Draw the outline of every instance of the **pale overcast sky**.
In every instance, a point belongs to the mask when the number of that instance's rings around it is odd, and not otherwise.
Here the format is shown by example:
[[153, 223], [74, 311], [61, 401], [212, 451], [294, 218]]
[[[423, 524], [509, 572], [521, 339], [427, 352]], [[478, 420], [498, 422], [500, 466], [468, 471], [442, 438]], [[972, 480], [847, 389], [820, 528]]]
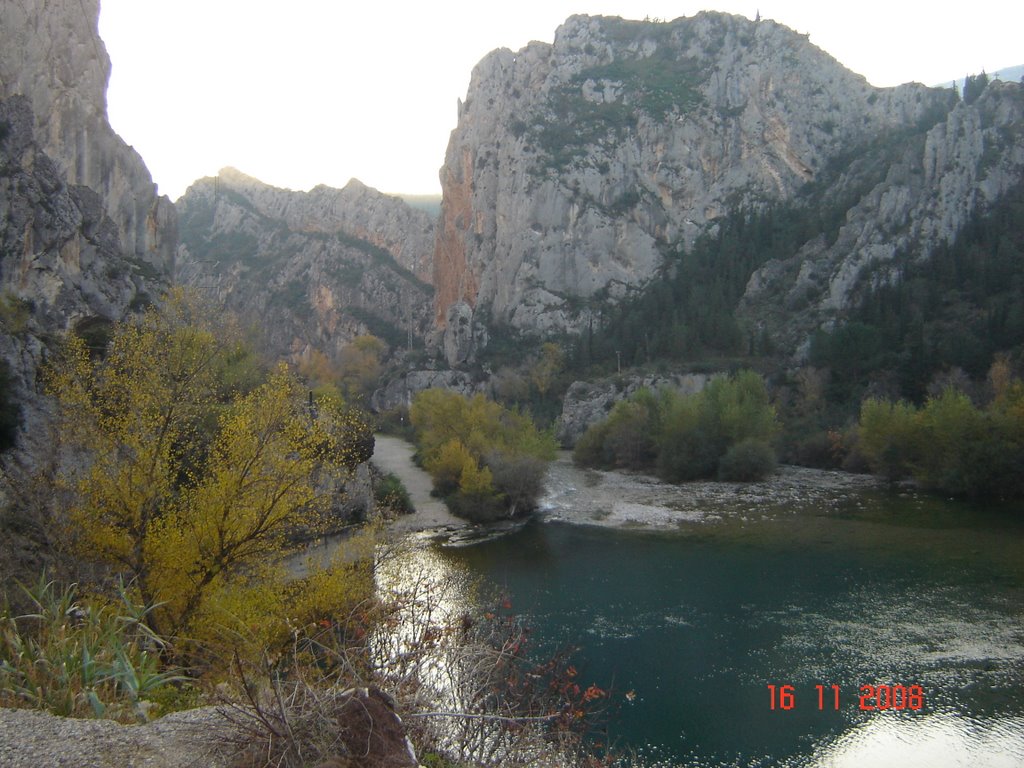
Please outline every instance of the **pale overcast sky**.
[[439, 193], [438, 172], [456, 116], [456, 99], [464, 98], [472, 68], [489, 51], [501, 47], [517, 50], [532, 40], [552, 41], [556, 27], [574, 13], [672, 19], [708, 8], [754, 17], [757, 12], [795, 29], [875, 85], [888, 86], [910, 81], [932, 84], [1024, 63], [1024, 2], [983, 0], [942, 9], [937, 4], [897, 0], [850, 2], [779, 0], [772, 2], [719, 2], [713, 6], [687, 2], [604, 0], [523, 0], [505, 5], [467, 0], [354, 2], [325, 0], [102, 0], [100, 31], [114, 65], [107, 102], [113, 127], [142, 154], [162, 193], [176, 200], [192, 181], [230, 165], [277, 186], [305, 190], [319, 183], [340, 187], [354, 177], [385, 192]]

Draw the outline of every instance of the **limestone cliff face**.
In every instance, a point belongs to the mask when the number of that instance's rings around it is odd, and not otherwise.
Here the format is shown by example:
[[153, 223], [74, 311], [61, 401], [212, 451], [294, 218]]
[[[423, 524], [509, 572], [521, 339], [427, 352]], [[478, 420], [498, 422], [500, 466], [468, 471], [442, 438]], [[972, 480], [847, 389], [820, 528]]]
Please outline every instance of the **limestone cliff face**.
[[110, 61], [98, 32], [99, 0], [20, 0], [5, 3], [0, 31], [0, 96], [25, 95], [32, 106], [36, 139], [42, 150], [58, 164], [67, 183], [92, 189], [99, 195], [105, 214], [115, 223], [121, 252], [166, 273], [172, 268], [176, 239], [174, 207], [166, 197], [159, 197], [154, 183], [140, 156], [111, 129], [106, 115], [106, 88], [110, 72]]
[[166, 278], [148, 264], [122, 251], [117, 227], [105, 213], [101, 196], [87, 187], [68, 184], [61, 166], [36, 143], [32, 105], [23, 96], [0, 99], [0, 355], [13, 373], [17, 400], [35, 401], [35, 371], [50, 340], [66, 330], [97, 331], [158, 295], [166, 286]]
[[113, 132], [107, 120], [105, 92], [111, 65], [97, 31], [98, 0], [20, 0], [4, 4], [0, 26], [0, 357], [12, 373], [13, 397], [21, 403], [27, 436], [31, 437], [33, 421], [40, 412], [36, 371], [53, 339], [73, 328], [98, 341], [107, 326], [161, 294], [169, 280], [176, 239], [176, 216], [169, 200], [156, 196], [156, 188], [140, 157]]
[[374, 333], [395, 347], [406, 347], [411, 336], [414, 346], [421, 348], [430, 325], [432, 289], [419, 275], [427, 274], [434, 240], [434, 221], [429, 215], [353, 180], [342, 190], [320, 186], [307, 193], [274, 188], [233, 169], [223, 169], [217, 177], [197, 180], [177, 203], [180, 219], [181, 243], [178, 255], [177, 281], [208, 289], [226, 304], [261, 326], [275, 353], [300, 358], [314, 349], [332, 357], [357, 334]]
[[[770, 261], [752, 275], [737, 310], [740, 318], [750, 327], [763, 327], [781, 349], [795, 351], [800, 358], [807, 351], [810, 334], [818, 328], [828, 329], [853, 305], [866, 287], [897, 278], [907, 259], [924, 259], [940, 244], [950, 243], [974, 213], [983, 213], [1024, 177], [1024, 86], [1018, 83], [992, 82], [973, 104], [959, 103], [944, 120], [887, 150], [894, 156], [879, 167], [878, 150], [867, 150], [861, 158], [862, 165], [874, 167], [875, 182], [869, 183], [848, 210], [834, 243], [813, 240], [788, 259]], [[833, 187], [856, 183], [863, 170], [851, 165]]]
[[504, 325], [522, 333], [547, 334], [580, 329], [595, 305], [615, 301], [655, 276], [665, 250], [690, 243], [728, 211], [790, 198], [808, 182], [828, 174], [850, 149], [869, 144], [876, 138], [942, 119], [956, 99], [951, 92], [913, 85], [876, 89], [799, 35], [777, 23], [711, 13], [664, 23], [631, 22], [613, 18], [575, 16], [558, 29], [553, 44], [532, 43], [520, 51], [496, 50], [477, 65], [440, 173], [444, 196], [434, 261], [435, 323], [444, 328], [455, 304], [471, 307], [475, 324]]

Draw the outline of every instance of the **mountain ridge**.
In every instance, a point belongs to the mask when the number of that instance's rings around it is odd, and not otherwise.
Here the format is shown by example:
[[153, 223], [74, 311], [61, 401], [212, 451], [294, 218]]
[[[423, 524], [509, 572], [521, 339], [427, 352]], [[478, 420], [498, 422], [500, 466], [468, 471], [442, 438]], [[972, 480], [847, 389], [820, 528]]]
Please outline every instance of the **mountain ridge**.
[[177, 204], [180, 218], [181, 243], [177, 257], [177, 281], [207, 290], [244, 316], [263, 326], [274, 353], [301, 361], [316, 351], [334, 358], [353, 337], [371, 332], [385, 339], [393, 348], [408, 347], [411, 339], [421, 345], [426, 332], [431, 291], [426, 266], [435, 236], [430, 216], [353, 179], [342, 190], [320, 185], [307, 192], [279, 189], [229, 167], [217, 174], [194, 182]]
[[[807, 187], [844, 208], [862, 227], [858, 236], [851, 227], [819, 277], [829, 284], [828, 298], [800, 321], [807, 331], [831, 320], [848, 305], [859, 270], [903, 251], [916, 238], [924, 253], [952, 237], [977, 204], [999, 195], [1020, 171], [1017, 144], [1001, 137], [1019, 130], [1014, 84], [993, 88], [986, 105], [963, 105], [953, 90], [912, 84], [876, 89], [799, 34], [774, 22], [708, 12], [668, 22], [638, 22], [606, 17], [573, 16], [559, 28], [553, 44], [533, 43], [517, 52], [498, 49], [476, 66], [442, 167], [443, 203], [435, 258], [435, 317], [450, 366], [472, 362], [487, 335], [475, 329], [503, 328], [519, 337], [556, 337], [594, 327], [608, 311], [655, 279], [671, 254], [689, 249], [729, 214], [793, 202]], [[799, 339], [768, 324], [776, 345], [792, 354], [806, 348], [807, 334]], [[886, 225], [893, 232], [872, 231], [865, 210], [879, 205], [891, 215]], [[891, 171], [928, 180], [924, 185], [886, 178]], [[758, 331], [753, 299], [743, 320]], [[920, 157], [903, 157], [900, 141]], [[914, 226], [895, 216], [918, 216]]]

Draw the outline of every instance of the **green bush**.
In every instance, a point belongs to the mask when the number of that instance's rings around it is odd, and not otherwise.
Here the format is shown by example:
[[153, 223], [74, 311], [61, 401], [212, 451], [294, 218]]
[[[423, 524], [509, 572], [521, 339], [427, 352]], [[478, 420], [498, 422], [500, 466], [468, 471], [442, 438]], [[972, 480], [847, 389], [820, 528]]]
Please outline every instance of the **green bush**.
[[951, 388], [930, 399], [919, 409], [905, 403], [871, 400], [863, 404], [859, 427], [860, 448], [873, 470], [891, 479], [911, 476], [925, 487], [960, 496], [1018, 499], [1024, 497], [1024, 385], [1014, 380], [985, 410], [977, 408], [964, 393]]
[[[758, 467], [774, 467], [775, 457], [770, 442], [777, 430], [775, 410], [768, 400], [767, 390], [761, 377], [752, 371], [742, 371], [733, 376], [714, 378], [703, 391], [689, 397], [667, 390], [657, 395], [643, 389], [628, 400], [617, 404], [608, 419], [593, 427], [581, 438], [574, 452], [574, 460], [579, 464], [604, 468], [655, 469], [662, 478], [672, 483], [714, 477], [720, 473], [719, 464], [732, 446], [748, 441], [760, 443]], [[765, 450], [771, 454], [770, 462], [764, 459]]]
[[389, 473], [379, 480], [374, 490], [374, 497], [377, 504], [400, 514], [408, 514], [416, 511], [407, 490], [401, 480], [394, 473]]
[[719, 480], [745, 482], [761, 480], [773, 473], [776, 467], [776, 460], [775, 453], [769, 444], [762, 440], [755, 438], [747, 438], [729, 448], [718, 464], [718, 476]]
[[584, 466], [607, 469], [614, 467], [614, 457], [605, 448], [605, 441], [608, 431], [607, 421], [602, 421], [590, 426], [576, 444], [573, 451], [573, 462], [580, 466]]

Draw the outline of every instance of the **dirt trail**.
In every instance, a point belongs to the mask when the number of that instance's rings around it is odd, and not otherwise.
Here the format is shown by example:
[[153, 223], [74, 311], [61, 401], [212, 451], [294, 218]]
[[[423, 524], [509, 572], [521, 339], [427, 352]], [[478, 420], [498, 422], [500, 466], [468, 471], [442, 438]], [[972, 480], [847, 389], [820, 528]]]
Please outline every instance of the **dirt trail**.
[[389, 525], [390, 529], [397, 532], [407, 532], [443, 528], [461, 528], [467, 526], [467, 522], [452, 515], [442, 501], [430, 495], [432, 484], [430, 476], [413, 462], [414, 447], [406, 441], [396, 437], [377, 434], [375, 438], [375, 450], [371, 460], [382, 472], [395, 474], [403, 483], [416, 510], [413, 514], [400, 517]]

